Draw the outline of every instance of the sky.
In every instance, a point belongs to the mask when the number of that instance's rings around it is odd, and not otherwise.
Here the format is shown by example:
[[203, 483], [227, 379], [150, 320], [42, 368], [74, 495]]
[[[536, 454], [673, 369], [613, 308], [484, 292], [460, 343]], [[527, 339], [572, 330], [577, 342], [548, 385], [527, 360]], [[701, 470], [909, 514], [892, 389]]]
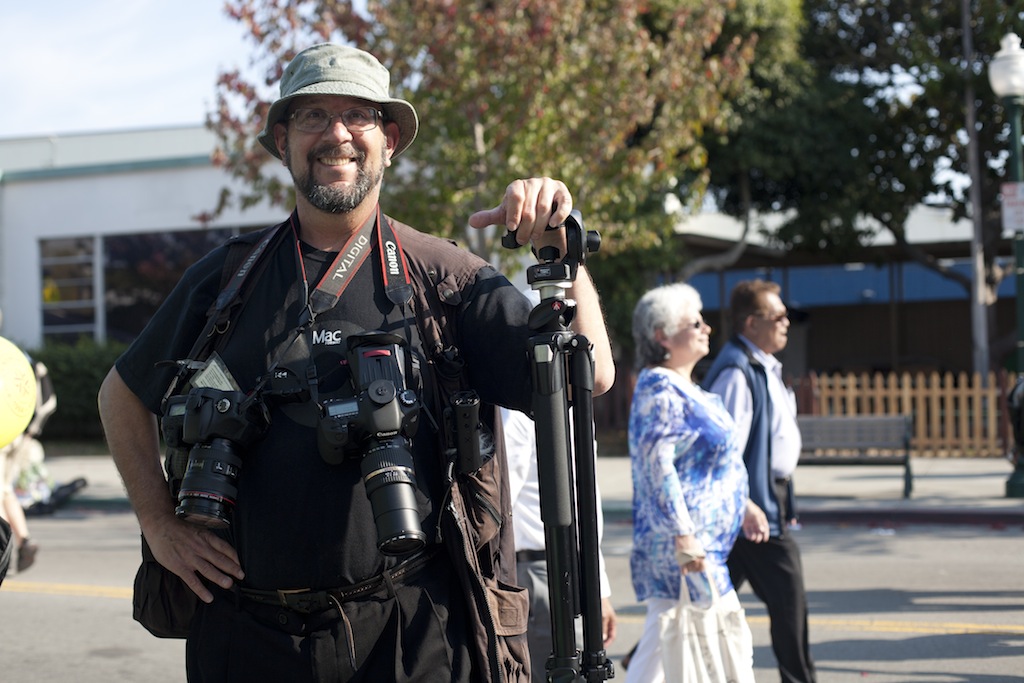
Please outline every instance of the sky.
[[0, 22], [0, 138], [81, 133], [203, 124], [215, 101], [215, 79], [220, 70], [246, 67], [253, 46], [244, 39], [244, 27], [224, 14], [222, 0], [30, 0], [26, 2], [4, 2]]

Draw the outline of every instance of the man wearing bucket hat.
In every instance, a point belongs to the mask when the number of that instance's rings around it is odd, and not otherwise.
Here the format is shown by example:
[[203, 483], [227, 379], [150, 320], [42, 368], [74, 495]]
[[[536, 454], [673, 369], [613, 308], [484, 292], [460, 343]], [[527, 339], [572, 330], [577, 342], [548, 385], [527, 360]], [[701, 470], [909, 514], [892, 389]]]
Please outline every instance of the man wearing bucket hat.
[[[192, 266], [140, 336], [112, 368], [99, 393], [100, 410], [109, 445], [153, 555], [202, 601], [187, 625], [186, 664], [190, 681], [305, 680], [528, 681], [529, 668], [524, 635], [527, 600], [514, 584], [505, 462], [494, 405], [529, 411], [532, 391], [527, 347], [530, 303], [484, 260], [384, 215], [379, 199], [384, 170], [414, 141], [419, 123], [411, 103], [389, 96], [389, 72], [370, 54], [353, 48], [323, 43], [299, 53], [283, 72], [280, 98], [272, 104], [258, 142], [289, 169], [296, 189], [296, 210], [280, 225], [218, 248]], [[191, 491], [173, 499], [161, 470], [156, 418], [182, 394], [192, 404], [212, 375], [229, 377], [239, 395], [265, 398], [260, 436], [230, 444], [241, 453], [231, 496], [196, 496], [224, 508], [227, 521], [212, 529], [185, 521]], [[382, 541], [378, 504], [368, 498], [370, 476], [360, 470], [380, 444], [338, 457], [329, 447], [339, 415], [369, 395], [358, 386], [364, 362], [405, 370], [381, 403], [419, 407], [414, 428], [378, 437], [393, 450], [409, 449], [413, 467], [383, 466], [398, 481], [412, 481], [416, 518], [401, 531], [416, 542], [388, 549]], [[501, 225], [515, 232], [518, 243], [566, 248], [563, 224], [572, 207], [572, 196], [560, 180], [533, 178], [511, 182], [498, 206], [469, 216], [471, 226]], [[615, 378], [610, 348], [595, 288], [583, 266], [566, 295], [578, 302], [573, 328], [593, 343], [596, 395], [605, 391]], [[482, 457], [475, 470], [459, 469], [445, 434], [446, 399], [454, 382], [479, 397]], [[211, 328], [207, 315], [236, 281], [244, 282], [238, 311]], [[216, 355], [192, 357], [207, 329]], [[471, 502], [495, 495], [490, 517]], [[247, 239], [256, 247], [242, 260], [231, 257]], [[378, 342], [369, 352], [357, 352], [368, 330]], [[269, 378], [287, 380], [283, 394]], [[345, 430], [365, 427], [358, 416]]]

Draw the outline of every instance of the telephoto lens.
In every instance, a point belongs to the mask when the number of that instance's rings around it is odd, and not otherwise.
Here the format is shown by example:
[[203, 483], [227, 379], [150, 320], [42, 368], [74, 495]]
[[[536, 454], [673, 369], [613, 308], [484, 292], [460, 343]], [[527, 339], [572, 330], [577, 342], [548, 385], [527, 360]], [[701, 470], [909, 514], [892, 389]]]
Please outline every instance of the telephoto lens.
[[421, 529], [419, 511], [416, 496], [416, 486], [413, 457], [398, 438], [383, 442], [367, 451], [360, 463], [364, 484], [375, 519], [379, 551], [387, 555], [402, 555], [419, 550], [425, 545], [426, 535]]

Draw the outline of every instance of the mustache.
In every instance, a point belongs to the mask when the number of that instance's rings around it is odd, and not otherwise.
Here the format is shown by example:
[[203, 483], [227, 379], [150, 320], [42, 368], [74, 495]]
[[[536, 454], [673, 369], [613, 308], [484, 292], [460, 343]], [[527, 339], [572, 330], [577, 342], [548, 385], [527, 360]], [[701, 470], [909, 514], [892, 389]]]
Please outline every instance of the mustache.
[[364, 151], [361, 151], [350, 145], [322, 145], [311, 150], [310, 155], [311, 158], [325, 157], [334, 157], [351, 158], [362, 164], [366, 159], [367, 155]]

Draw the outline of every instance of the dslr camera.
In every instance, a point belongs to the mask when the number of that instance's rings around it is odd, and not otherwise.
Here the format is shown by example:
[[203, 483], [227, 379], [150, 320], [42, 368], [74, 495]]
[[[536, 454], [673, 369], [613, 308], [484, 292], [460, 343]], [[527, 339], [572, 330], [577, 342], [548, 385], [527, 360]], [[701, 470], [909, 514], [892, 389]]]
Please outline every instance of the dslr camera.
[[237, 478], [242, 464], [241, 453], [264, 435], [270, 423], [269, 410], [258, 395], [251, 396], [239, 391], [225, 391], [207, 387], [193, 388], [186, 394], [168, 398], [162, 423], [163, 437], [171, 449], [188, 449], [188, 457], [178, 495], [177, 517], [211, 528], [227, 528], [230, 524], [230, 512], [234, 507], [237, 494]]
[[318, 449], [327, 463], [337, 464], [348, 458], [360, 458], [362, 478], [375, 520], [378, 548], [386, 555], [401, 555], [421, 549], [427, 538], [421, 528], [416, 493], [416, 482], [411, 440], [418, 428], [420, 405], [416, 392], [407, 387], [405, 375], [406, 341], [397, 335], [376, 331], [348, 336], [347, 358], [354, 398], [323, 400], [318, 431]]

